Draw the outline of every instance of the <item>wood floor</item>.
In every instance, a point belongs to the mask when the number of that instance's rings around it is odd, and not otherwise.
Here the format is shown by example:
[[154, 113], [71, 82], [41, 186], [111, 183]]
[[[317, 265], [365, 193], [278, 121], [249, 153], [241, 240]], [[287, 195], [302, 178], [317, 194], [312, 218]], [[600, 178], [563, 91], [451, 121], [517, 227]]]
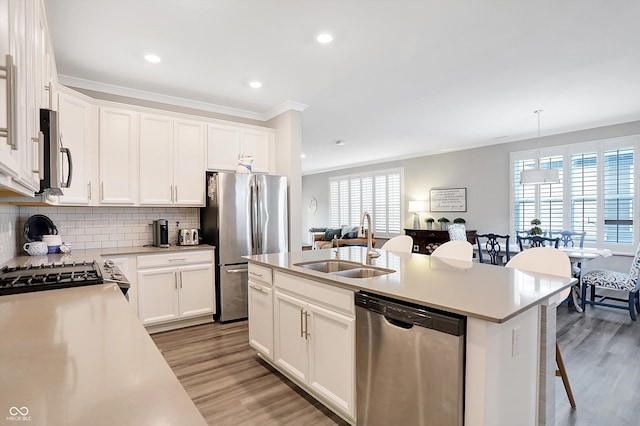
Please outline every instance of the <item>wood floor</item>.
[[[194, 402], [210, 425], [344, 425], [344, 421], [300, 390], [288, 380], [258, 358], [248, 344], [247, 323], [243, 321], [229, 324], [210, 324], [152, 335], [154, 341]], [[559, 378], [556, 383], [556, 425], [561, 426], [633, 426], [640, 425], [640, 415], [636, 412], [640, 401], [640, 370], [635, 359], [640, 356], [640, 321], [632, 323], [627, 312], [608, 308], [588, 307], [585, 315], [560, 307], [558, 311], [558, 339], [578, 407], [572, 411]]]

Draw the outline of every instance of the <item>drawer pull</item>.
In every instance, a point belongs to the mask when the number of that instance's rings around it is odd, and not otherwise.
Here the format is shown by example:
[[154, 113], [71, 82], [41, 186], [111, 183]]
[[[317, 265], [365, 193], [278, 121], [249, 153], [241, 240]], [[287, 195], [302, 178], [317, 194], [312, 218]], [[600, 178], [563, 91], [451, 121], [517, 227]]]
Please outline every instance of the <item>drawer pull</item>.
[[187, 260], [186, 258], [181, 258], [177, 259], [168, 259], [169, 262], [183, 262]]
[[250, 287], [262, 293], [266, 292], [263, 288], [255, 285], [250, 285]]
[[248, 272], [252, 275], [256, 277], [262, 278], [264, 276], [260, 273], [258, 273], [251, 271], [252, 272]]

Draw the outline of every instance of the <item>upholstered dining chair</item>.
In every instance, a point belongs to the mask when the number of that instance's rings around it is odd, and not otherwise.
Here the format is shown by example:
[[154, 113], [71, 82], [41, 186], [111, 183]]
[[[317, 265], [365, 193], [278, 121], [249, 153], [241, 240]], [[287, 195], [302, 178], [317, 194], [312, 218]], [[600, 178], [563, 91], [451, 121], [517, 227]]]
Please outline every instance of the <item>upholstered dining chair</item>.
[[[526, 271], [543, 273], [567, 278], [572, 276], [571, 265], [569, 257], [563, 252], [552, 247], [536, 247], [517, 253], [505, 266], [509, 268], [514, 268]], [[563, 384], [572, 408], [576, 408], [576, 404], [557, 340], [556, 338], [556, 362], [557, 366], [556, 375], [562, 378]], [[559, 301], [556, 306], [568, 297], [571, 288], [567, 288], [560, 293]]]
[[[487, 263], [495, 265], [502, 265], [503, 255], [507, 263], [510, 259], [510, 254], [509, 243], [510, 235], [501, 235], [490, 233], [486, 234], [476, 234], [476, 242], [478, 249], [478, 259], [480, 263]], [[489, 256], [488, 260], [483, 253], [483, 250]]]
[[[640, 282], [639, 278], [640, 270], [640, 245], [638, 245], [630, 270], [628, 274], [621, 273], [616, 271], [602, 270], [593, 270], [585, 273], [581, 278], [581, 283], [582, 309], [585, 309], [586, 304], [603, 306], [621, 309], [628, 309], [632, 321], [636, 321], [636, 310], [640, 313]], [[627, 299], [608, 295], [596, 294], [596, 288], [600, 288], [604, 290], [612, 290], [627, 293]], [[626, 303], [626, 305], [607, 303], [606, 300], [612, 300]], [[587, 287], [591, 288], [590, 300], [587, 300]]]
[[400, 235], [390, 239], [386, 242], [385, 242], [381, 248], [382, 249], [390, 251], [394, 251], [408, 253], [412, 253], [413, 243], [413, 237], [406, 235]]
[[538, 247], [545, 247], [547, 246], [555, 248], [559, 247], [560, 238], [553, 238], [545, 237], [537, 235], [524, 236], [526, 237], [517, 236], [517, 240], [520, 250], [523, 251], [525, 247], [531, 248]]
[[464, 241], [456, 240], [448, 241], [440, 245], [432, 252], [431, 256], [442, 258], [455, 259], [459, 260], [472, 261], [473, 257], [473, 246], [465, 239]]
[[466, 228], [464, 224], [459, 223], [456, 223], [449, 225], [448, 230], [449, 236], [449, 240], [454, 241], [460, 240], [465, 241], [467, 240], [466, 232]]

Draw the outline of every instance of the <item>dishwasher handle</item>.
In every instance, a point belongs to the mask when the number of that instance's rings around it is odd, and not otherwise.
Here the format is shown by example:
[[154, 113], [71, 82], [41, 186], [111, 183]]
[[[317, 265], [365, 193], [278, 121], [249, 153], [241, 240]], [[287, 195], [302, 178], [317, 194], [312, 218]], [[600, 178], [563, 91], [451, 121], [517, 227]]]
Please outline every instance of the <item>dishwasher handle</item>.
[[410, 329], [413, 328], [413, 324], [402, 321], [395, 319], [390, 316], [386, 315], [384, 315], [385, 320], [390, 324], [400, 328], [406, 329]]

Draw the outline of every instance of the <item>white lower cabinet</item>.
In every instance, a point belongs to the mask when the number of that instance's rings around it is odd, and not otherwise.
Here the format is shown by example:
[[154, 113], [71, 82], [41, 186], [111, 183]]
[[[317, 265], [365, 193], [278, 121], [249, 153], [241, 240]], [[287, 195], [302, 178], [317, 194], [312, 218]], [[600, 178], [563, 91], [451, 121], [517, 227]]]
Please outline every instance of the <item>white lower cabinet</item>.
[[213, 251], [199, 251], [190, 253], [180, 252], [171, 254], [151, 255], [138, 256], [137, 286], [138, 292], [138, 311], [141, 322], [146, 325], [168, 322], [208, 315], [212, 315], [215, 311]]
[[261, 353], [263, 357], [269, 360], [273, 360], [273, 293], [272, 286], [273, 276], [271, 268], [251, 263], [248, 266], [248, 290], [249, 344]]
[[[275, 366], [332, 409], [351, 420], [355, 419], [355, 320], [353, 304], [353, 292], [322, 283], [275, 271], [274, 276], [273, 305], [273, 362]], [[251, 326], [252, 318], [250, 313], [249, 321]]]

